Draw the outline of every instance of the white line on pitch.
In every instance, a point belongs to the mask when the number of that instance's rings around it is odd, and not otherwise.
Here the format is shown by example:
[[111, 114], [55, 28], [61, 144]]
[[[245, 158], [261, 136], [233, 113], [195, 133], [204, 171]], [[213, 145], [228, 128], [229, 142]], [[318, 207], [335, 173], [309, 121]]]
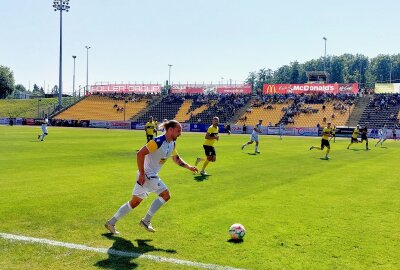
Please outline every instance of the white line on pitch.
[[25, 242], [38, 243], [48, 245], [63, 247], [71, 249], [88, 251], [107, 254], [120, 256], [122, 257], [137, 258], [141, 258], [157, 262], [165, 262], [175, 264], [184, 265], [206, 269], [219, 270], [244, 270], [244, 269], [218, 265], [214, 264], [209, 264], [171, 258], [159, 256], [149, 255], [138, 253], [123, 251], [112, 249], [91, 247], [83, 245], [71, 243], [56, 241], [48, 239], [23, 236], [4, 233], [0, 233], [0, 237], [6, 239]]

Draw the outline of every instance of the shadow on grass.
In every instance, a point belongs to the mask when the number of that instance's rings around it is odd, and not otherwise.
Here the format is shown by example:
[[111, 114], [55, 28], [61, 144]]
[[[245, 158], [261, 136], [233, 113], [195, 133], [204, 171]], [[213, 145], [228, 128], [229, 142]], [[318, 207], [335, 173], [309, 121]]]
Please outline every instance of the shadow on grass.
[[242, 239], [231, 239], [227, 240], [227, 242], [235, 244], [238, 244], [243, 243], [244, 240]]
[[320, 159], [321, 160], [328, 161], [331, 160], [323, 157], [322, 157], [318, 159]]
[[109, 257], [94, 264], [94, 266], [105, 269], [116, 269], [128, 270], [137, 268], [138, 264], [133, 261], [135, 259], [146, 253], [154, 251], [162, 251], [168, 253], [176, 253], [176, 250], [168, 249], [166, 250], [157, 248], [149, 244], [152, 240], [148, 239], [136, 239], [137, 244], [136, 246], [130, 241], [121, 237], [115, 236], [111, 233], [101, 234], [108, 239], [114, 241], [114, 242], [107, 252]]
[[194, 180], [198, 182], [201, 182], [208, 179], [208, 177], [212, 176], [210, 175], [196, 175], [195, 177], [194, 175]]
[[254, 153], [248, 153], [246, 154], [256, 156], [258, 154]]

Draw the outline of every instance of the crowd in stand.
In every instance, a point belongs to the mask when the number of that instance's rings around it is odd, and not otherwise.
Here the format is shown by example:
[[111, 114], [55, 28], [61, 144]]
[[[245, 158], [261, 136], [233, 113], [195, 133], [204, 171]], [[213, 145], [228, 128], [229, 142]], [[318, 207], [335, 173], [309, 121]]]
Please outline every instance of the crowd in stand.
[[371, 97], [369, 102], [369, 106], [371, 107], [375, 107], [376, 112], [386, 110], [391, 106], [395, 106], [400, 105], [400, 94], [378, 94]]
[[96, 92], [91, 94], [93, 96], [97, 96], [106, 97], [110, 98], [114, 100], [124, 100], [128, 101], [137, 102], [144, 100], [143, 99], [150, 103], [155, 99], [161, 96], [160, 95], [159, 93], [147, 93], [145, 94], [129, 93], [118, 92], [110, 93]]

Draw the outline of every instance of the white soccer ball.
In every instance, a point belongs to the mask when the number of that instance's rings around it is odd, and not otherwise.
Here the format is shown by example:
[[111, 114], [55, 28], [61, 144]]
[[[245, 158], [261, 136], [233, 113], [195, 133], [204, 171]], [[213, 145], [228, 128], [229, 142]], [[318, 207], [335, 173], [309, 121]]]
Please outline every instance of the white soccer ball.
[[229, 229], [229, 233], [231, 237], [231, 239], [235, 240], [242, 239], [245, 235], [246, 231], [244, 226], [242, 224], [236, 223], [232, 225], [231, 226]]

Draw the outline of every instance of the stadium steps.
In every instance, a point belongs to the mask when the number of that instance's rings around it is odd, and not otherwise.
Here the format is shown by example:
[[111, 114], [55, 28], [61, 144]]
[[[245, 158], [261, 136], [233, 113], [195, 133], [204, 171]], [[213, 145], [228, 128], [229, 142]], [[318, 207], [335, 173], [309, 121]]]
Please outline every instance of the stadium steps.
[[229, 119], [228, 123], [239, 123], [239, 119], [244, 115], [245, 115], [247, 110], [250, 109], [252, 104], [255, 99], [253, 98], [251, 98], [246, 104], [245, 106], [244, 106], [239, 110]]
[[346, 123], [347, 126], [356, 126], [359, 122], [362, 115], [362, 114], [368, 105], [369, 101], [369, 96], [362, 96], [364, 97], [359, 97], [349, 118], [347, 122]]
[[133, 122], [137, 122], [140, 117], [141, 117], [149, 111], [154, 107], [156, 106], [162, 101], [163, 97], [161, 96], [156, 99], [153, 99], [153, 103], [146, 107], [134, 116], [129, 119]]

